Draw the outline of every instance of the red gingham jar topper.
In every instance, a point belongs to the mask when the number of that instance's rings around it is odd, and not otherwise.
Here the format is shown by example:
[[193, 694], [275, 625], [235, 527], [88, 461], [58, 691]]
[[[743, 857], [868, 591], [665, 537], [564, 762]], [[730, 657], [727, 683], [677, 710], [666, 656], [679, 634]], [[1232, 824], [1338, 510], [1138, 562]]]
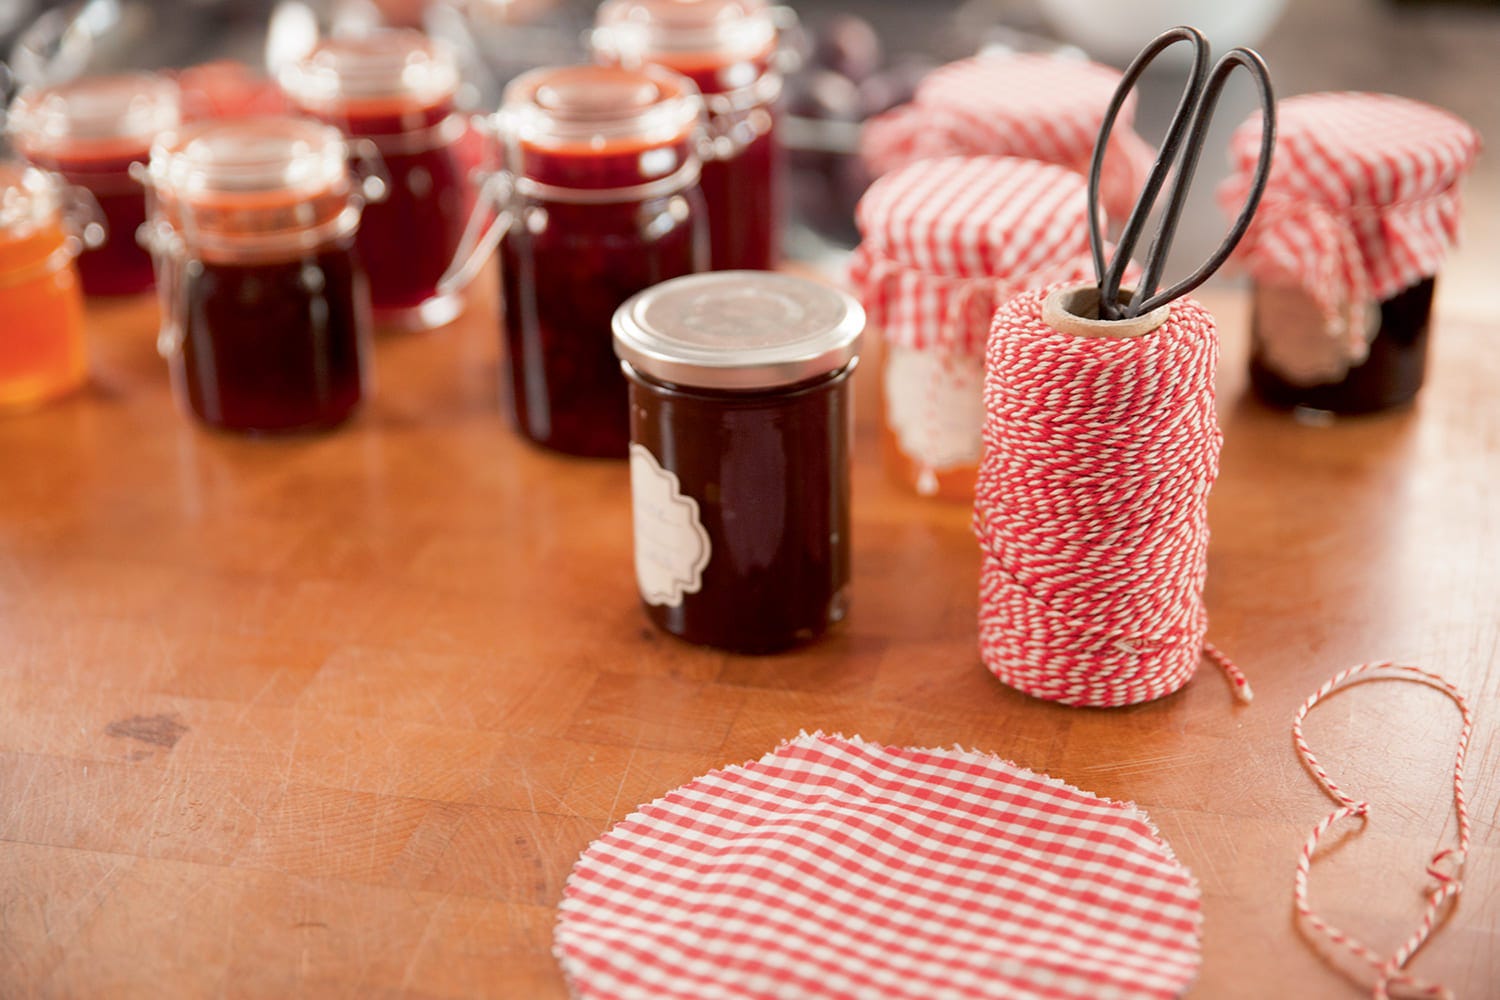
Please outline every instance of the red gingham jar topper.
[[1084, 275], [1088, 267], [1086, 182], [1079, 174], [1053, 165], [1011, 156], [943, 157], [911, 163], [876, 180], [861, 200], [855, 216], [863, 239], [851, 262], [850, 281], [886, 345], [883, 379], [888, 445], [897, 470], [922, 493], [971, 497], [980, 444], [983, 351], [994, 309], [1018, 290]]
[[[989, 54], [951, 63], [934, 71], [921, 83], [912, 102], [869, 121], [862, 132], [861, 154], [872, 174], [878, 176], [917, 160], [949, 155], [1006, 155], [1038, 160], [1086, 174], [1104, 114], [1121, 77], [1119, 71], [1081, 59], [1042, 54]], [[1136, 102], [1132, 94], [1122, 109], [1112, 135], [1101, 181], [1102, 200], [1109, 218], [1124, 219], [1152, 163], [1153, 151], [1130, 128]]]
[[1198, 974], [1201, 913], [1197, 885], [1137, 808], [1097, 797], [980, 752], [884, 746], [822, 734], [797, 738], [756, 762], [709, 773], [632, 814], [588, 848], [571, 874], [560, 909], [554, 948], [579, 1000], [777, 998], [983, 998], [1071, 1000], [1177, 997]]
[[[1458, 236], [1460, 209], [1459, 183], [1477, 155], [1480, 137], [1465, 122], [1445, 111], [1410, 99], [1384, 94], [1343, 92], [1302, 95], [1279, 102], [1277, 147], [1269, 182], [1256, 218], [1236, 254], [1258, 283], [1256, 356], [1280, 381], [1305, 390], [1355, 379], [1372, 382], [1365, 392], [1289, 398], [1284, 401], [1336, 410], [1376, 409], [1410, 399], [1419, 384], [1432, 280]], [[1252, 172], [1260, 138], [1260, 122], [1255, 118], [1236, 129], [1230, 144], [1231, 175], [1219, 189], [1225, 206], [1239, 205]], [[1388, 343], [1372, 346], [1383, 328], [1399, 322]], [[1300, 316], [1293, 312], [1287, 292], [1308, 303]], [[1392, 372], [1359, 370], [1375, 354], [1374, 365]], [[1395, 365], [1404, 360], [1413, 371], [1403, 377]], [[1374, 387], [1376, 376], [1400, 384]]]

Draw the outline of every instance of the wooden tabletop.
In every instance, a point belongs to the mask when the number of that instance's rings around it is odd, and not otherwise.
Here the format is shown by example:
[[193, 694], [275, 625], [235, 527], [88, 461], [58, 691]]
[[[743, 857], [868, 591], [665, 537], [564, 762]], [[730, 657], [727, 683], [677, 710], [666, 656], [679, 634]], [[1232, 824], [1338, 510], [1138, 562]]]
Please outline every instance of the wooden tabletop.
[[[1448, 927], [1412, 967], [1468, 999], [1500, 996], [1500, 409], [1500, 324], [1439, 312], [1429, 386], [1413, 410], [1324, 426], [1305, 425], [1245, 398], [1244, 298], [1230, 290], [1205, 296], [1222, 323], [1223, 469], [1211, 505], [1210, 637], [1245, 668], [1257, 700], [1241, 707], [1209, 664], [1183, 692], [1155, 704], [1113, 711], [1060, 708], [1006, 690], [976, 656], [976, 551], [967, 508], [921, 501], [889, 483], [878, 465], [872, 365], [860, 371], [852, 615], [832, 637], [793, 654], [753, 659], [687, 646], [650, 628], [634, 596], [626, 465], [561, 457], [524, 445], [500, 416], [493, 295], [482, 290], [467, 316], [443, 331], [378, 340], [375, 398], [353, 425], [324, 436], [258, 441], [202, 431], [175, 410], [155, 347], [155, 308], [149, 298], [93, 306], [94, 379], [89, 391], [30, 415], [0, 419], [0, 997], [292, 996], [562, 997], [565, 984], [549, 950], [554, 908], [578, 852], [631, 810], [713, 767], [757, 757], [806, 728], [905, 744], [974, 746], [1146, 810], [1204, 891], [1204, 965], [1192, 998], [1331, 998], [1362, 996], [1318, 960], [1293, 929], [1292, 870], [1303, 837], [1332, 807], [1294, 758], [1288, 727], [1297, 704], [1338, 669], [1385, 657], [1438, 669], [1467, 690], [1480, 716], [1469, 760], [1474, 836], [1464, 897]], [[1428, 856], [1455, 836], [1449, 779], [1459, 716], [1438, 693], [1414, 685], [1381, 684], [1344, 693], [1313, 716], [1308, 734], [1337, 778], [1373, 804], [1367, 828], [1340, 839], [1314, 871], [1313, 897], [1326, 915], [1389, 951], [1416, 925]]]

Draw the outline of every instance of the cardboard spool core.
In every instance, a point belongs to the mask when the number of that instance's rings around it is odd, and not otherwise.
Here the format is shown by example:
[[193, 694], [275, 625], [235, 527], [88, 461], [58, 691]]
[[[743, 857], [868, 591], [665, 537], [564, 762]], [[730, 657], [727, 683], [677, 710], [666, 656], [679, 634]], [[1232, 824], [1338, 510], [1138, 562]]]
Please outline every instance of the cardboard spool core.
[[[1170, 315], [1171, 307], [1170, 303], [1134, 318], [1119, 320], [1103, 320], [1099, 318], [1099, 288], [1095, 285], [1086, 283], [1059, 288], [1050, 293], [1043, 301], [1042, 320], [1046, 325], [1061, 332], [1081, 337], [1127, 339], [1141, 336], [1160, 327]], [[1121, 299], [1130, 297], [1134, 289], [1121, 289]]]

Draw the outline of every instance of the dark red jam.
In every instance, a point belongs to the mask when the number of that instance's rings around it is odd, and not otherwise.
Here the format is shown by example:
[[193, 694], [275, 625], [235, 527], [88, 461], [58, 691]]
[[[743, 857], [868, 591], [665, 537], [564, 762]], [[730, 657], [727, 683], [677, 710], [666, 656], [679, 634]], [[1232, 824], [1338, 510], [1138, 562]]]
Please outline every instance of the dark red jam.
[[339, 128], [347, 138], [368, 142], [378, 152], [389, 184], [385, 199], [366, 207], [357, 244], [368, 275], [377, 321], [408, 327], [435, 326], [457, 314], [451, 303], [440, 303], [439, 280], [454, 262], [471, 207], [464, 142], [468, 130], [453, 101], [459, 74], [450, 52], [416, 30], [385, 30], [366, 35], [326, 40], [284, 76], [288, 97], [299, 110]]
[[711, 267], [715, 270], [774, 268], [778, 260], [781, 214], [781, 156], [775, 136], [774, 104], [780, 92], [781, 77], [773, 65], [777, 32], [768, 6], [751, 0], [702, 0], [687, 4], [674, 0], [609, 0], [600, 7], [593, 45], [601, 61], [630, 65], [648, 61], [689, 77], [704, 95], [708, 113], [709, 152], [705, 157], [701, 181], [709, 223]]
[[1350, 369], [1340, 381], [1306, 385], [1286, 379], [1264, 356], [1261, 310], [1256, 309], [1252, 316], [1251, 384], [1259, 397], [1276, 407], [1301, 407], [1349, 415], [1370, 413], [1397, 407], [1413, 400], [1424, 382], [1431, 311], [1435, 282], [1431, 276], [1379, 304], [1380, 322], [1364, 362]]
[[84, 290], [89, 295], [118, 295], [139, 293], [153, 286], [151, 258], [137, 242], [137, 231], [146, 218], [146, 194], [131, 174], [132, 166], [147, 162], [151, 143], [160, 132], [178, 125], [180, 96], [174, 83], [155, 74], [126, 74], [117, 76], [85, 77], [49, 88], [23, 92], [11, 109], [8, 129], [19, 152], [34, 164], [62, 175], [69, 183], [88, 191], [100, 207], [106, 229], [103, 243], [82, 255], [77, 262]]
[[651, 381], [630, 370], [631, 438], [655, 456], [669, 456], [683, 494], [695, 498], [712, 555], [703, 571], [700, 590], [685, 595], [678, 606], [644, 603], [647, 616], [663, 629], [690, 642], [746, 653], [769, 653], [815, 639], [846, 615], [850, 572], [850, 476], [848, 428], [852, 418], [849, 381], [852, 365], [828, 377], [773, 394], [694, 391]]
[[85, 293], [91, 295], [128, 295], [150, 290], [154, 281], [150, 256], [136, 241], [136, 233], [147, 217], [144, 190], [129, 174], [132, 163], [145, 163], [149, 149], [144, 145], [139, 149], [123, 155], [101, 158], [69, 158], [61, 156], [33, 156], [32, 161], [61, 175], [70, 183], [85, 189], [91, 194], [101, 210], [106, 231], [104, 242], [96, 248], [84, 252], [78, 259], [78, 267]]
[[210, 426], [245, 432], [280, 432], [331, 428], [353, 414], [362, 397], [360, 303], [363, 291], [350, 237], [292, 260], [239, 264], [204, 262], [185, 270], [182, 280], [182, 349], [173, 362], [174, 374], [193, 413]]
[[504, 342], [503, 379], [508, 410], [517, 429], [533, 442], [573, 455], [624, 458], [629, 438], [625, 382], [611, 348], [610, 319], [618, 306], [637, 292], [667, 279], [701, 270], [707, 265], [704, 219], [691, 131], [697, 120], [696, 103], [670, 117], [663, 139], [632, 134], [632, 121], [658, 116], [665, 101], [697, 100], [686, 81], [597, 67], [529, 73], [513, 84], [506, 101], [525, 102], [531, 114], [546, 121], [562, 118], [561, 135], [513, 136], [507, 141], [515, 180], [511, 222], [499, 246]]
[[803, 279], [767, 272], [735, 271], [679, 278], [635, 296], [616, 313], [614, 343], [630, 382], [632, 504], [636, 576], [646, 615], [661, 628], [691, 642], [747, 653], [768, 653], [814, 639], [846, 615], [850, 574], [850, 512], [851, 380], [865, 316], [843, 292]]

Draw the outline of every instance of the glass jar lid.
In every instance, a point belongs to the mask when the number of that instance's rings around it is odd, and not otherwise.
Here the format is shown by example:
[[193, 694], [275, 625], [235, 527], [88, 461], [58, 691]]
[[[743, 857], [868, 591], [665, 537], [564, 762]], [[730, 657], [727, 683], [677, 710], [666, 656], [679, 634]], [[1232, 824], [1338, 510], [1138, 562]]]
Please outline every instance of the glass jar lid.
[[316, 108], [351, 102], [401, 100], [427, 105], [453, 96], [459, 81], [457, 62], [450, 47], [413, 29], [388, 29], [357, 36], [328, 38], [284, 72], [280, 83], [291, 98], [303, 107]]
[[518, 77], [506, 87], [499, 115], [503, 133], [527, 145], [552, 148], [582, 144], [595, 151], [612, 140], [637, 141], [643, 144], [664, 143], [684, 138], [701, 122], [702, 100], [694, 83], [673, 71], [651, 66], [630, 69], [613, 66], [575, 66], [533, 70]]
[[851, 296], [830, 286], [793, 276], [761, 271], [722, 271], [679, 277], [654, 286], [628, 299], [613, 315], [614, 352], [637, 371], [661, 381], [693, 387], [738, 390], [770, 388], [794, 384], [842, 369], [856, 358], [865, 320], [863, 309]]
[[54, 175], [17, 161], [0, 161], [0, 235], [7, 239], [21, 239], [46, 226], [56, 224], [60, 216], [61, 194], [59, 182]]
[[180, 120], [180, 98], [176, 83], [155, 73], [137, 73], [107, 76], [85, 77], [47, 88], [24, 91], [13, 104], [8, 115], [8, 129], [26, 153], [48, 153], [76, 146], [135, 144], [145, 149], [160, 132], [177, 127]]
[[726, 61], [752, 59], [767, 55], [775, 45], [777, 33], [773, 12], [763, 0], [608, 0], [599, 7], [592, 42], [595, 48], [629, 64], [676, 56], [703, 55]]

